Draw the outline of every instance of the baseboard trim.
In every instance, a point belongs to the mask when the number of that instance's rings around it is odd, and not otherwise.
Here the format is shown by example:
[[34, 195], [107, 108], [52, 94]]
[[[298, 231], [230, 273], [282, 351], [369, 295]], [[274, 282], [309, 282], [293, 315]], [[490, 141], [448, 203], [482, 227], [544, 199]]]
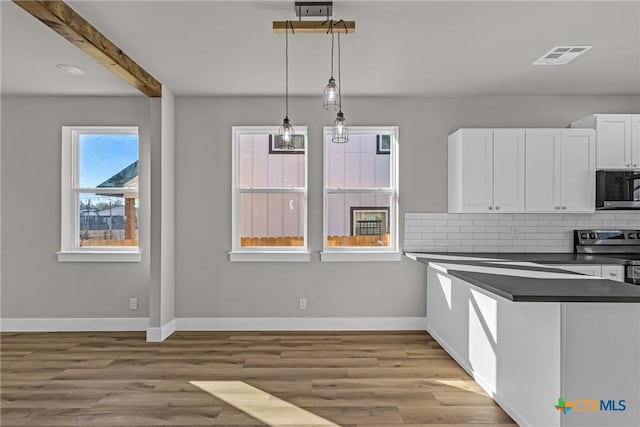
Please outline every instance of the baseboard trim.
[[149, 319], [145, 317], [143, 318], [4, 318], [0, 319], [0, 331], [5, 332], [89, 332], [110, 331], [145, 331], [149, 324]]
[[147, 328], [146, 339], [147, 342], [162, 342], [176, 331], [176, 319], [172, 319], [160, 327], [151, 327]]
[[290, 318], [176, 318], [176, 330], [181, 331], [348, 331], [407, 330], [419, 330], [424, 331], [426, 326], [426, 319], [422, 317], [361, 317], [329, 318], [294, 317]]
[[418, 330], [422, 331], [426, 330], [426, 317], [418, 317], [299, 317], [280, 318], [270, 317], [234, 317], [230, 318], [177, 318], [159, 327], [149, 327], [149, 318], [6, 318], [0, 319], [0, 332], [60, 332], [75, 331], [80, 332], [103, 331], [147, 331], [147, 341], [160, 342], [176, 331], [351, 331]]

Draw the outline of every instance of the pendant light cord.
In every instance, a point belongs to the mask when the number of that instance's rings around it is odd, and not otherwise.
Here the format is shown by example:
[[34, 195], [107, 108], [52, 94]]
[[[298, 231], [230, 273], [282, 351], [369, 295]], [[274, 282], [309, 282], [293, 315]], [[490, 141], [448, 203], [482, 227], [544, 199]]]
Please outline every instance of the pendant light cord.
[[288, 119], [288, 27], [290, 24], [293, 32], [293, 26], [290, 21], [286, 21], [285, 32], [285, 115]]
[[341, 93], [341, 86], [342, 88], [341, 81], [341, 50], [340, 37], [340, 33], [338, 33], [337, 42], [338, 40], [338, 87], [339, 99], [339, 103], [340, 113], [341, 111], [342, 102]]
[[331, 44], [331, 79], [333, 79], [334, 63], [334, 33], [332, 28], [331, 31], [331, 35], [332, 39]]

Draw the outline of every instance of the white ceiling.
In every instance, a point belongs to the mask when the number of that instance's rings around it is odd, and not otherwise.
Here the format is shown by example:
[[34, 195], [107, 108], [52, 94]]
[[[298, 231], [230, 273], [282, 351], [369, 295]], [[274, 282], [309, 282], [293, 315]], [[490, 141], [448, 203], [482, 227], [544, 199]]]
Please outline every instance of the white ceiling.
[[[490, 95], [621, 95], [640, 94], [640, 1], [617, 2], [603, 1], [570, 2], [396, 1], [334, 1], [334, 17], [357, 20], [357, 32], [343, 37], [343, 89], [345, 95], [410, 95], [425, 96]], [[284, 89], [284, 35], [271, 33], [272, 20], [295, 19], [293, 2], [217, 1], [69, 1], [70, 5], [160, 81], [179, 95], [280, 95]], [[79, 50], [12, 3], [3, 1], [1, 5], [2, 67], [2, 94], [134, 94], [138, 93]], [[296, 34], [290, 37], [290, 88], [294, 95], [320, 94], [329, 75], [329, 35]], [[595, 45], [591, 50], [570, 64], [562, 66], [531, 66], [532, 62], [555, 46], [564, 44]], [[54, 67], [59, 63], [74, 64], [86, 72], [81, 78], [63, 74]]]

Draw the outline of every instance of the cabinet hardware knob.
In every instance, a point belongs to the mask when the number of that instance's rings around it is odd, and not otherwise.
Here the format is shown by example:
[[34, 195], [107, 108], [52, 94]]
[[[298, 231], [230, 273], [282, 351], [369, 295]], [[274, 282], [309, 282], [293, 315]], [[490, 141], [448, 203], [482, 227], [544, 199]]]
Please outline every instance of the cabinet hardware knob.
[[495, 209], [498, 210], [501, 208], [498, 206], [496, 206]]
[[558, 210], [560, 209], [560, 206], [555, 206], [555, 209]]
[[562, 209], [565, 210], [568, 208], [565, 206], [563, 206]]
[[614, 277], [618, 275], [614, 272], [609, 272], [610, 277], [611, 276], [615, 276]]
[[491, 210], [494, 208], [491, 206], [489, 206], [488, 209]]

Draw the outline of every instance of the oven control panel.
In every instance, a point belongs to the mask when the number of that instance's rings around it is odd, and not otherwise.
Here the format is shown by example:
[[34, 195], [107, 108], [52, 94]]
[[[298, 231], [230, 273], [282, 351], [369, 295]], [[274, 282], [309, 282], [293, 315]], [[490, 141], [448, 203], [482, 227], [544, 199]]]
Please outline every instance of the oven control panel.
[[604, 245], [608, 246], [619, 245], [640, 245], [640, 230], [626, 230], [599, 229], [595, 230], [574, 230], [574, 243], [578, 245]]

